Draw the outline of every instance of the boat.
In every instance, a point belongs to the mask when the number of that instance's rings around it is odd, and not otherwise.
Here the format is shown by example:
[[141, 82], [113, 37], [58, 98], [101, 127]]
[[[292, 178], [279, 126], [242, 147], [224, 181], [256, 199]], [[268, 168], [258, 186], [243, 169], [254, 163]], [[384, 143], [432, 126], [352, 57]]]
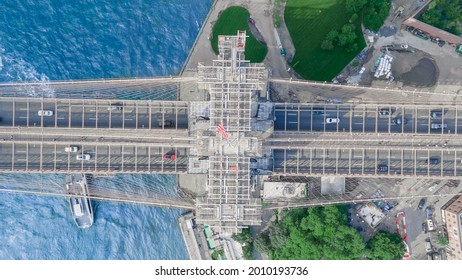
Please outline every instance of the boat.
[[93, 224], [94, 217], [90, 197], [89, 199], [88, 182], [85, 174], [73, 174], [66, 176], [66, 189], [69, 195], [69, 200], [70, 206], [74, 221], [78, 227], [83, 229], [88, 228]]

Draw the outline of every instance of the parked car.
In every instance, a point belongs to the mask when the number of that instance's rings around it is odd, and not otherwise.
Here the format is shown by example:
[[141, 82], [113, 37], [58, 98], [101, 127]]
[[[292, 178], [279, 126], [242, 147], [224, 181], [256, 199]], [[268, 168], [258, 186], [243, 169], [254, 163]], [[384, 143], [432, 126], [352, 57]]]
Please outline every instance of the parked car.
[[431, 129], [445, 129], [447, 128], [447, 124], [445, 122], [444, 124], [440, 123], [431, 123]]
[[380, 108], [378, 112], [379, 115], [387, 115], [385, 116], [392, 115], [394, 112], [394, 110], [390, 108]]
[[432, 210], [430, 206], [427, 206], [425, 210], [427, 219], [431, 219], [432, 217]]
[[399, 117], [394, 118], [392, 120], [392, 124], [396, 125], [407, 124], [408, 120], [405, 118]]
[[439, 110], [434, 110], [430, 112], [430, 116], [432, 119], [435, 118], [441, 118], [443, 115], [443, 111]]
[[38, 116], [53, 116], [54, 114], [55, 113], [51, 110], [39, 110], [38, 112]]
[[312, 114], [315, 115], [324, 115], [325, 113], [324, 108], [312, 108]]
[[434, 225], [432, 219], [427, 219], [427, 223], [428, 231], [433, 231], [434, 229]]
[[431, 252], [432, 250], [432, 246], [430, 241], [425, 241], [425, 246], [426, 252]]
[[176, 155], [174, 154], [164, 154], [163, 156], [163, 160], [174, 160], [176, 159]]
[[424, 162], [426, 163], [434, 164], [438, 164], [440, 163], [440, 159], [437, 157], [431, 157]]
[[123, 110], [123, 108], [122, 104], [116, 103], [118, 104], [111, 104], [110, 108], [109, 106], [108, 109], [110, 111], [119, 111]]
[[159, 121], [158, 124], [159, 127], [172, 127], [173, 125], [173, 121], [169, 120], [165, 120], [163, 121]]
[[76, 159], [82, 161], [87, 161], [91, 159], [91, 155], [89, 154], [78, 154], [77, 156], [76, 154]]
[[74, 146], [67, 146], [69, 147], [65, 147], [65, 152], [78, 152], [79, 148], [80, 147]]
[[418, 208], [419, 210], [423, 209], [424, 206], [426, 202], [426, 200], [427, 199], [423, 198], [419, 201]]
[[428, 231], [427, 227], [427, 223], [425, 222], [423, 223], [422, 224], [422, 232], [424, 232], [426, 234]]
[[326, 118], [326, 124], [328, 124], [339, 123], [340, 119], [338, 118]]
[[381, 164], [377, 166], [377, 171], [382, 172], [388, 172], [388, 165], [384, 164]]

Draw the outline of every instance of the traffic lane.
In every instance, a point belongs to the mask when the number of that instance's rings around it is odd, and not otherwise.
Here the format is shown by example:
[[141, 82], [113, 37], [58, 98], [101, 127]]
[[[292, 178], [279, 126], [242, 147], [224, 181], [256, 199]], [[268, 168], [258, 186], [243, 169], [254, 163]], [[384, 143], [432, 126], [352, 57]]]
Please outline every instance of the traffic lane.
[[[22, 144], [8, 145], [2, 144], [0, 146], [2, 163], [0, 165], [4, 169], [12, 169], [12, 152], [15, 151], [14, 158], [15, 167], [25, 170], [29, 169], [34, 170], [39, 169], [41, 165], [43, 169], [54, 170], [55, 168], [59, 170], [99, 170], [103, 169], [116, 170], [137, 170], [138, 165], [147, 167], [151, 163], [153, 167], [158, 166], [157, 171], [164, 169], [172, 171], [177, 170], [183, 170], [187, 169], [188, 159], [188, 152], [186, 148], [172, 149], [174, 150], [151, 147], [151, 154], [149, 154], [149, 148], [145, 147], [142, 148], [133, 146], [110, 146], [98, 146], [88, 145], [80, 147], [79, 152], [73, 153], [68, 153], [64, 151], [65, 145], [59, 145], [45, 144], [42, 148], [37, 144]], [[92, 159], [80, 161], [75, 158], [80, 154], [89, 154]], [[174, 153], [177, 159], [171, 160], [167, 160], [163, 158], [165, 153]]]
[[[273, 154], [274, 159], [275, 172], [300, 173], [353, 174], [374, 174], [378, 175], [383, 174], [405, 175], [458, 176], [462, 175], [462, 164], [457, 164], [456, 156], [456, 152], [448, 152], [441, 158], [439, 163], [432, 164], [428, 159], [434, 157], [435, 152], [421, 151], [417, 154], [412, 150], [397, 151], [391, 150], [362, 150], [336, 149], [312, 149], [308, 150], [274, 150]], [[386, 165], [388, 170], [381, 171], [377, 168], [381, 165]]]

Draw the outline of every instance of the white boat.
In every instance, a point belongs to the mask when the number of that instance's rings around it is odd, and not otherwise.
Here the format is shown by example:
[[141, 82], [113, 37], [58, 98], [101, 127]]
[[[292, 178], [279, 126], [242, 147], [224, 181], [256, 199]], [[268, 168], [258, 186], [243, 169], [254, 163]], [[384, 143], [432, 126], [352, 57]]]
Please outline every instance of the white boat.
[[71, 211], [73, 215], [73, 219], [79, 228], [86, 228], [90, 227], [93, 223], [94, 218], [93, 213], [91, 202], [89, 198], [88, 183], [85, 174], [74, 174], [66, 176], [66, 188], [69, 195], [70, 195], [69, 200]]

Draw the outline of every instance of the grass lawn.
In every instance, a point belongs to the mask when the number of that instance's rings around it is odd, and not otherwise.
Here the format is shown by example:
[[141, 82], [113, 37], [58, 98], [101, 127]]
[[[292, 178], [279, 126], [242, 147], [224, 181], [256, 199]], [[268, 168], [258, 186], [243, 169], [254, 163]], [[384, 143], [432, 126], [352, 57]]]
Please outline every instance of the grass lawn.
[[247, 30], [247, 35], [245, 51], [245, 57], [252, 62], [262, 62], [267, 54], [268, 50], [266, 46], [257, 41], [250, 31], [248, 25], [249, 12], [245, 8], [239, 7], [230, 7], [222, 12], [220, 16], [215, 24], [213, 28], [213, 34], [211, 40], [212, 47], [215, 53], [218, 54], [218, 35], [236, 35], [238, 30]]
[[357, 37], [356, 42], [359, 47], [357, 51], [348, 53], [345, 49], [337, 46], [331, 51], [322, 50], [320, 46], [326, 35], [332, 29], [340, 30], [341, 27], [348, 22], [352, 14], [346, 12], [345, 0], [288, 0], [285, 9], [284, 15], [286, 24], [296, 49], [296, 52], [291, 64], [294, 70], [305, 79], [321, 81], [331, 81], [366, 45], [361, 32], [359, 18], [355, 24], [357, 27]]

